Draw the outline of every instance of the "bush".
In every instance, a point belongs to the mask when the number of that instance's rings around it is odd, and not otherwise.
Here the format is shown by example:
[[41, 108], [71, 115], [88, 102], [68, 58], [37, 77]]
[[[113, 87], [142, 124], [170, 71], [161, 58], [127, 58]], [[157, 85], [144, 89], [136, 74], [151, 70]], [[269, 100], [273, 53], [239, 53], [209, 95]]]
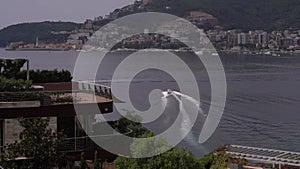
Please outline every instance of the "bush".
[[32, 81], [24, 80], [22, 79], [18, 80], [11, 78], [12, 79], [8, 79], [4, 77], [1, 77], [0, 75], [0, 92], [11, 92], [22, 91], [26, 91], [30, 90], [32, 85]]
[[[71, 82], [72, 78], [72, 76], [70, 72], [66, 70], [63, 70], [59, 71], [56, 69], [54, 70], [30, 70], [29, 74], [30, 76], [30, 81], [31, 79], [33, 83], [43, 83], [60, 82]], [[27, 72], [25, 71], [20, 71], [16, 76], [17, 79], [26, 79], [27, 77]]]

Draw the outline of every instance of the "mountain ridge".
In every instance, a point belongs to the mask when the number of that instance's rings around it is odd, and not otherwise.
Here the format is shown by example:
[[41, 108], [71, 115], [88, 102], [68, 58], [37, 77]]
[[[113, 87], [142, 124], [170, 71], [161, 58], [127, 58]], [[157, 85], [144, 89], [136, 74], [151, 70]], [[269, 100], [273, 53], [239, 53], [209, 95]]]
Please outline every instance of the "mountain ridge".
[[249, 30], [253, 29], [276, 30], [292, 28], [300, 28], [300, 1], [298, 0], [253, 0], [185, 0], [152, 0], [148, 5], [148, 10], [164, 12], [183, 17], [188, 11], [200, 10], [206, 12], [215, 16], [220, 22], [222, 26], [226, 29], [238, 29]]
[[[135, 6], [132, 11], [130, 11], [117, 9], [113, 11], [120, 11], [118, 17], [134, 13], [147, 11], [156, 12], [163, 12], [183, 17], [187, 16], [190, 11], [202, 11], [210, 14], [214, 16], [218, 19], [220, 25], [226, 30], [232, 29], [251, 30], [255, 30], [259, 29], [268, 31], [289, 29], [293, 28], [300, 29], [300, 0], [241, 0], [147, 0], [144, 10]], [[26, 43], [34, 43], [37, 36], [42, 41], [48, 43], [62, 43], [66, 41], [69, 34], [54, 34], [51, 32], [58, 32], [62, 31], [69, 32], [80, 28], [82, 24], [70, 22], [56, 22], [44, 21], [46, 22], [24, 23], [9, 26], [0, 30], [0, 47], [3, 47], [12, 42], [22, 41]]]
[[[42, 41], [44, 42], [53, 43], [61, 43], [65, 42], [68, 36], [68, 32], [70, 32], [74, 30], [80, 28], [81, 24], [70, 22], [61, 22], [43, 21], [45, 22], [41, 22], [23, 23], [17, 24], [6, 27], [0, 30], [0, 47], [4, 47], [9, 44], [9, 43], [14, 42], [22, 41], [26, 43], [34, 43], [37, 37]], [[66, 34], [53, 34], [53, 32], [62, 32], [63, 30]]]

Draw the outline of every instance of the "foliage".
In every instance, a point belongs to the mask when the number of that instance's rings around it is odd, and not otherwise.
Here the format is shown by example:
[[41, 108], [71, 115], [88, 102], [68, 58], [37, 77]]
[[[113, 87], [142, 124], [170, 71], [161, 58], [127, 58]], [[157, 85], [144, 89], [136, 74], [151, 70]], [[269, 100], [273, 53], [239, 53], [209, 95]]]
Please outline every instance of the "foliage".
[[[31, 70], [29, 71], [30, 79], [31, 79], [33, 83], [39, 83], [58, 82], [69, 82], [72, 80], [72, 76], [70, 72], [66, 70], [63, 70], [59, 71], [56, 69], [54, 70]], [[17, 59], [13, 60], [7, 59], [0, 59], [0, 76], [1, 76], [8, 79], [21, 79], [26, 80], [27, 78], [27, 71], [25, 70], [21, 71], [22, 66], [23, 67], [27, 60], [23, 59]]]
[[199, 164], [197, 160], [191, 153], [187, 152], [184, 150], [171, 149], [171, 150], [157, 156], [149, 158], [141, 158], [133, 159], [122, 157], [118, 157], [115, 162], [116, 166], [117, 169], [122, 169], [126, 168], [135, 169], [147, 169], [151, 168], [160, 169], [173, 169], [177, 168], [184, 169], [201, 169]]
[[223, 151], [215, 151], [213, 154], [213, 159], [212, 166], [209, 168], [214, 169], [226, 169], [228, 168], [229, 160], [229, 155], [227, 154]]
[[9, 43], [14, 42], [22, 41], [26, 43], [34, 43], [37, 36], [42, 41], [49, 43], [61, 43], [66, 42], [67, 38], [70, 34], [53, 34], [52, 32], [68, 31], [69, 32], [78, 29], [81, 25], [76, 23], [66, 22], [52, 22], [46, 21], [48, 22], [32, 23], [24, 23], [10, 26], [0, 30], [0, 47], [4, 47], [9, 44]]
[[[227, 169], [230, 162], [238, 163], [242, 164], [246, 164], [246, 161], [243, 159], [237, 159], [233, 158], [225, 152], [226, 145], [216, 149], [216, 150], [200, 159], [196, 159], [191, 153], [184, 150], [179, 150], [174, 148], [162, 154], [153, 157], [147, 158], [138, 158], [134, 159], [132, 158], [118, 157], [115, 162], [117, 169], [129, 168], [132, 169], [146, 169], [150, 168], [161, 169], [172, 169], [176, 168], [191, 169], [195, 168], [196, 169]], [[140, 152], [144, 151], [149, 148], [153, 147], [152, 143], [149, 144], [149, 141], [147, 144], [140, 142], [136, 142], [132, 145], [132, 149], [134, 146], [134, 152]], [[148, 133], [141, 137], [152, 137], [154, 133]]]
[[17, 80], [16, 76], [20, 73], [22, 67], [23, 67], [27, 60], [23, 59], [13, 59], [15, 60], [7, 59], [0, 59], [0, 92], [8, 92], [25, 91], [30, 90], [32, 85], [32, 81], [30, 81], [26, 80], [26, 72], [25, 74], [25, 78]]
[[27, 60], [25, 59], [16, 59], [12, 60], [8, 59], [0, 59], [0, 75], [2, 75], [4, 77], [9, 78], [7, 79], [13, 78], [20, 72], [22, 67], [23, 67]]
[[213, 153], [211, 153], [205, 156], [200, 159], [199, 160], [200, 167], [204, 169], [209, 169], [211, 167], [213, 160], [212, 155], [213, 157]]
[[147, 140], [143, 139], [138, 139], [134, 140], [132, 144], [130, 146], [131, 153], [134, 158], [146, 157], [150, 156], [154, 156], [158, 154], [160, 154], [167, 151], [171, 149], [170, 145], [162, 138], [154, 138], [155, 134], [149, 131], [147, 132], [138, 138], [147, 138]]
[[219, 147], [211, 153], [203, 157], [204, 158], [199, 159], [199, 163], [201, 167], [201, 168], [208, 169], [227, 169], [230, 162], [231, 163], [235, 163], [246, 164], [246, 161], [243, 159], [236, 159], [231, 156], [225, 152], [226, 145]]
[[125, 133], [129, 130], [133, 131], [126, 135], [130, 137], [135, 137], [135, 138], [139, 137], [143, 135], [147, 132], [149, 132], [149, 130], [143, 127], [141, 123], [142, 120], [141, 119], [138, 115], [133, 115], [132, 113], [128, 113], [125, 117], [123, 117], [116, 121], [112, 121], [108, 122], [112, 128], [113, 128], [119, 132], [121, 133]]
[[[161, 169], [172, 169], [176, 168], [187, 169], [199, 169], [200, 165], [197, 160], [193, 155], [193, 154], [184, 150], [179, 150], [175, 148], [171, 149], [167, 142], [162, 139], [152, 139], [154, 134], [150, 132], [146, 132], [146, 133], [139, 138], [147, 138], [150, 140], [144, 141], [136, 140], [132, 143], [131, 148], [132, 153], [134, 157], [139, 157], [144, 155], [148, 156], [152, 154], [156, 154], [158, 149], [159, 153], [160, 151], [169, 150], [159, 155], [148, 158], [132, 158], [118, 157], [115, 162], [117, 169], [129, 168], [132, 169], [146, 169], [150, 168]], [[153, 151], [154, 147], [156, 147], [155, 153]]]
[[73, 97], [72, 96], [69, 96], [65, 97], [59, 97], [54, 99], [53, 102], [56, 103], [73, 103]]
[[100, 169], [100, 164], [98, 156], [98, 152], [96, 151], [95, 150], [94, 159], [94, 169]]
[[22, 91], [26, 91], [30, 90], [32, 85], [32, 81], [25, 80], [21, 79], [17, 80], [12, 78], [10, 79], [5, 78], [0, 76], [0, 92], [13, 92]]
[[15, 143], [8, 145], [6, 154], [4, 155], [4, 159], [14, 159], [18, 157], [26, 157], [32, 159], [21, 166], [16, 167], [14, 162], [4, 161], [5, 167], [13, 169], [15, 168], [19, 168], [23, 169], [27, 168], [44, 169], [51, 169], [56, 166], [59, 158], [59, 155], [57, 150], [58, 146], [62, 143], [63, 136], [59, 133], [54, 132], [53, 130], [48, 128], [49, 124], [49, 119], [40, 118], [36, 119], [26, 119], [20, 120], [20, 124], [24, 129], [19, 136], [20, 141], [16, 141]]
[[[292, 27], [296, 28], [300, 27], [300, 21], [299, 23], [300, 15], [300, 0], [291, 0], [287, 1], [283, 0], [241, 0], [236, 0], [169, 0], [154, 0], [148, 7], [148, 11], [158, 11], [167, 13], [174, 14], [181, 17], [186, 15], [190, 11], [196, 10], [200, 10], [211, 14], [218, 18], [222, 26], [223, 26], [227, 29], [244, 29], [242, 30], [258, 29], [273, 30], [284, 29]], [[169, 8], [165, 9], [167, 5]]]
[[[149, 132], [150, 131], [146, 128], [142, 126], [140, 117], [136, 115], [131, 115], [133, 114], [129, 113], [124, 117], [120, 118], [119, 120], [113, 121], [108, 121], [109, 126], [110, 125], [109, 129], [106, 124], [100, 123], [98, 123], [94, 125], [95, 136], [96, 135], [98, 135], [111, 133], [113, 132], [112, 129], [113, 129], [121, 133], [125, 134], [130, 137], [134, 137], [136, 138], [141, 136], [147, 132]], [[106, 132], [108, 133], [103, 133], [103, 131]]]
[[80, 169], [86, 169], [87, 167], [87, 165], [84, 152], [81, 153], [80, 164]]
[[[29, 75], [30, 73], [30, 78], [33, 82], [34, 83], [43, 83], [60, 82], [69, 82], [72, 80], [72, 76], [70, 72], [66, 70], [63, 70], [59, 71], [56, 69], [54, 70], [30, 70]], [[16, 76], [17, 79], [26, 79], [27, 73], [26, 71], [19, 72]]]
[[7, 102], [11, 102], [26, 101], [40, 101], [40, 100], [43, 96], [47, 96], [46, 95], [38, 93], [28, 93], [24, 92], [18, 93], [12, 92], [10, 93], [0, 93], [1, 101]]

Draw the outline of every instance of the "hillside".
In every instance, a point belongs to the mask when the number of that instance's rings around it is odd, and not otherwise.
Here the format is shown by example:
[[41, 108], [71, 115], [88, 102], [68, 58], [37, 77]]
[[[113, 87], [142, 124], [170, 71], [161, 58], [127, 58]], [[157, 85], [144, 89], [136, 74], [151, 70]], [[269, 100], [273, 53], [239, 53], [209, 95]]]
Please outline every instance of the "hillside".
[[[268, 31], [275, 30], [281, 30], [289, 28], [300, 28], [300, 0], [150, 0], [152, 1], [143, 8], [133, 5], [133, 9], [127, 10], [125, 6], [122, 10], [116, 9], [119, 17], [133, 13], [148, 11], [164, 12], [176, 15], [182, 17], [186, 16], [191, 11], [198, 10], [213, 14], [218, 20], [220, 25], [227, 29], [239, 29], [246, 30], [263, 29]], [[3, 47], [12, 42], [22, 41], [26, 43], [34, 43], [37, 36], [40, 41], [51, 43], [58, 43], [65, 42], [69, 35], [68, 33], [60, 34], [53, 34], [53, 32], [59, 32], [64, 31], [69, 32], [78, 28], [81, 27], [81, 24], [66, 22], [42, 22], [38, 23], [26, 23], [10, 26], [0, 30], [0, 47]]]
[[[222, 26], [223, 26], [227, 29], [236, 28], [247, 30], [252, 29], [260, 29], [271, 30], [291, 28], [300, 28], [300, 0], [152, 0], [152, 3], [149, 4], [147, 8], [148, 11], [159, 11], [174, 14], [178, 16], [184, 16], [188, 11], [197, 10], [201, 10], [211, 14], [218, 18]], [[167, 5], [169, 8], [165, 9]]]
[[80, 27], [81, 25], [76, 23], [66, 22], [41, 22], [37, 23], [24, 23], [10, 26], [0, 30], [0, 47], [3, 47], [12, 42], [22, 41], [26, 43], [31, 43], [35, 42], [37, 36], [41, 42], [42, 41], [52, 43], [58, 43], [65, 42], [68, 36], [68, 34], [54, 34], [51, 32], [57, 32], [66, 31], [68, 32], [76, 29]]

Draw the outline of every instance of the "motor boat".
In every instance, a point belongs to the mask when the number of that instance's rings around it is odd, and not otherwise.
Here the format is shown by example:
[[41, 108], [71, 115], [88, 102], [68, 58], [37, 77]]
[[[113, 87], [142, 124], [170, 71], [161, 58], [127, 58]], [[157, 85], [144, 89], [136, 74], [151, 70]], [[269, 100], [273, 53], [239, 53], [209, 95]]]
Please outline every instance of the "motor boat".
[[167, 94], [169, 95], [173, 93], [174, 92], [170, 89], [167, 89]]

